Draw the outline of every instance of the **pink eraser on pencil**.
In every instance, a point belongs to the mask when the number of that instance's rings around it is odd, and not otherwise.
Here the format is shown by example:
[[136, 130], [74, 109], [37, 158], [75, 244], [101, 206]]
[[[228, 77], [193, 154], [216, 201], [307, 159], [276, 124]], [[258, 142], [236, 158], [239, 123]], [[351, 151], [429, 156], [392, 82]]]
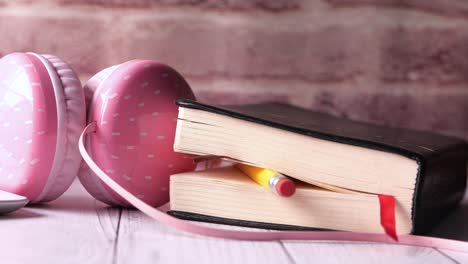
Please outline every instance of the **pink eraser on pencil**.
[[279, 195], [284, 197], [288, 197], [292, 196], [295, 192], [296, 191], [296, 187], [293, 181], [287, 178], [283, 178], [279, 180], [279, 181], [276, 185], [276, 190]]

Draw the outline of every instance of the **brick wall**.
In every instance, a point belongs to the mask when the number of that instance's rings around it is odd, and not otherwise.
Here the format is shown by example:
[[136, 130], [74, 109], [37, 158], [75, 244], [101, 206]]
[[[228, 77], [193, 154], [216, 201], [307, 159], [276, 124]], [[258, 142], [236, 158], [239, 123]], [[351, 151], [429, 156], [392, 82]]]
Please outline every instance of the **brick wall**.
[[57, 54], [70, 62], [84, 80], [100, 69], [132, 58], [151, 58], [170, 64], [185, 75], [201, 101], [220, 103], [238, 103], [277, 100], [354, 119], [397, 126], [428, 130], [468, 138], [468, 2], [460, 0], [250, 0], [22, 0], [14, 1], [0, 0], [0, 55], [15, 51], [32, 51]]

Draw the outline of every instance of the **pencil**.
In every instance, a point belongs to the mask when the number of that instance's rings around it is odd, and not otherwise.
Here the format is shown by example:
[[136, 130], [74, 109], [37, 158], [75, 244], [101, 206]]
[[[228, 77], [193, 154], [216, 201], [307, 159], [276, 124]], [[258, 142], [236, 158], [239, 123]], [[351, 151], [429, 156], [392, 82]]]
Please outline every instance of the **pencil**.
[[274, 171], [267, 169], [253, 166], [239, 163], [238, 162], [235, 166], [254, 181], [265, 188], [280, 196], [284, 197], [288, 197], [292, 196], [295, 192], [296, 188], [294, 181], [283, 175]]

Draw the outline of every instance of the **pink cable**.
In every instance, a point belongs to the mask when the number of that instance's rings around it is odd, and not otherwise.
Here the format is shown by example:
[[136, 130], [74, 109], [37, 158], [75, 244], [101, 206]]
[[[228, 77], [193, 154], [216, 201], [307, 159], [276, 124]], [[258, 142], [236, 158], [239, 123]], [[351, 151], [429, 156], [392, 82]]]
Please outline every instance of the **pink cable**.
[[168, 226], [190, 233], [205, 236], [237, 240], [273, 241], [274, 240], [310, 240], [333, 241], [350, 241], [371, 242], [426, 247], [431, 247], [468, 253], [468, 243], [463, 241], [410, 235], [400, 235], [398, 242], [391, 240], [386, 234], [378, 234], [349, 232], [327, 231], [272, 231], [268, 232], [262, 231], [247, 231], [225, 230], [207, 227], [199, 225], [183, 220], [175, 218], [145, 203], [119, 185], [113, 180], [103, 171], [99, 167], [88, 154], [84, 144], [84, 139], [85, 135], [95, 132], [97, 128], [96, 123], [94, 122], [88, 125], [82, 133], [79, 140], [79, 150], [84, 160], [97, 176], [113, 190], [135, 207], [150, 217]]

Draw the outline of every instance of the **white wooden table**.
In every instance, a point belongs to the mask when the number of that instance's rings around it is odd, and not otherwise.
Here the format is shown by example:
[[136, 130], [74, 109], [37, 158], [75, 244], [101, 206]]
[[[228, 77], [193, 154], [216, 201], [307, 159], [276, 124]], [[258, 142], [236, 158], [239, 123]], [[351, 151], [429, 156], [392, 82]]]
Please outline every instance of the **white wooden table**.
[[[151, 263], [325, 263], [468, 263], [468, 254], [436, 249], [405, 246], [365, 243], [309, 242], [266, 242], [232, 241], [194, 236], [164, 226], [150, 219], [138, 211], [109, 207], [93, 199], [76, 181], [70, 189], [59, 199], [49, 204], [25, 208], [9, 215], [0, 217], [0, 264], [33, 263], [45, 263], [49, 264], [60, 263], [92, 263], [107, 264], [136, 263], [140, 264]], [[468, 198], [459, 209], [434, 230], [434, 235], [463, 239], [468, 241]]]

